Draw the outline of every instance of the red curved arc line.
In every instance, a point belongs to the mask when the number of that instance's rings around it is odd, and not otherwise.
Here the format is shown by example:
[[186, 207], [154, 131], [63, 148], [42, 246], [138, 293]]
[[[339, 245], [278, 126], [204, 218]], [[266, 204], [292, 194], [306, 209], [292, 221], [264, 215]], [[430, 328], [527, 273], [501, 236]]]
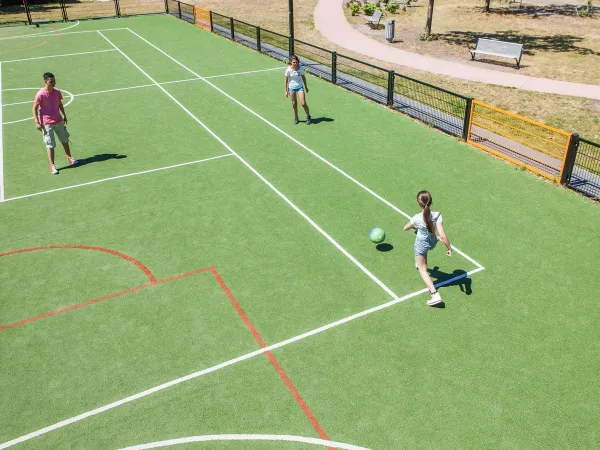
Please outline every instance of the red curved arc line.
[[117, 251], [99, 247], [65, 244], [63, 245], [52, 245], [29, 248], [0, 253], [0, 257], [21, 253], [52, 249], [78, 249], [98, 251], [111, 254], [122, 258], [134, 264], [144, 272], [149, 279], [151, 284], [155, 284], [157, 281], [155, 277], [146, 266], [134, 258]]
[[0, 52], [0, 54], [14, 52], [28, 50], [43, 46], [47, 44], [47, 42], [45, 39], [43, 42], [34, 46], [29, 47], [20, 49], [10, 50]]

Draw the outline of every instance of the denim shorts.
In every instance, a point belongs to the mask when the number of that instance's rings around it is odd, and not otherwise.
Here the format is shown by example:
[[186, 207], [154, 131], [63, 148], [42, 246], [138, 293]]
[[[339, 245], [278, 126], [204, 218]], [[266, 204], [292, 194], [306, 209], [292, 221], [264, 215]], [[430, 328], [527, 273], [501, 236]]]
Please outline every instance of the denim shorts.
[[415, 239], [414, 250], [415, 256], [426, 256], [428, 251], [436, 247], [438, 241], [436, 236], [430, 233], [429, 232], [427, 238], [419, 238]]
[[301, 91], [304, 92], [302, 85], [301, 87], [293, 88], [289, 88], [289, 92], [292, 93], [296, 93]]

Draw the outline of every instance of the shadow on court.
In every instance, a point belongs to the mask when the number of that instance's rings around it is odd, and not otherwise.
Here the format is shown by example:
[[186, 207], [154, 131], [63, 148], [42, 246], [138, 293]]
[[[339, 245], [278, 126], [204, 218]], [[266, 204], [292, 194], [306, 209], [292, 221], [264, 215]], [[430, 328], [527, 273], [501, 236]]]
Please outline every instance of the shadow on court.
[[312, 118], [312, 122], [311, 125], [315, 125], [320, 123], [323, 122], [333, 122], [334, 120], [334, 119], [326, 117], [315, 117], [317, 118]]
[[75, 168], [88, 164], [94, 163], [101, 162], [114, 159], [122, 159], [127, 157], [126, 155], [118, 154], [99, 154], [94, 156], [86, 158], [78, 159], [79, 163], [76, 165], [71, 165], [59, 168], [59, 170], [64, 170], [68, 169]]
[[460, 290], [467, 295], [472, 295], [472, 282], [471, 278], [469, 278], [464, 270], [455, 270], [451, 273], [447, 273], [440, 271], [438, 265], [428, 270], [433, 281], [434, 285], [456, 277], [462, 277], [443, 286], [459, 286]]
[[376, 246], [376, 249], [381, 252], [388, 252], [392, 250], [393, 250], [394, 247], [390, 244], [386, 243], [381, 243]]

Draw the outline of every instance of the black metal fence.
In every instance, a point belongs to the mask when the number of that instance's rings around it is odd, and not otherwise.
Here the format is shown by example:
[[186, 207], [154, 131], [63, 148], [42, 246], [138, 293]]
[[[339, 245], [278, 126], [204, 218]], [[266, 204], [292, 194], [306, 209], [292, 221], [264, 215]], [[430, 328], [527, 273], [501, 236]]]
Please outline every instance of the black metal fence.
[[566, 168], [568, 172], [565, 177], [567, 186], [580, 192], [590, 197], [600, 200], [600, 144], [588, 140], [574, 135], [575, 140], [574, 147], [574, 152], [567, 162]]
[[[14, 23], [33, 24], [37, 23], [106, 18], [146, 14], [164, 14], [169, 2], [173, 4], [180, 3], [172, 0], [92, 0], [88, 1], [76, 0], [61, 0], [41, 2], [29, 2], [25, 0], [21, 2], [12, 2], [3, 2], [0, 6], [0, 24], [10, 24]], [[193, 18], [193, 6], [189, 5], [192, 11]], [[172, 6], [178, 9], [178, 4]]]

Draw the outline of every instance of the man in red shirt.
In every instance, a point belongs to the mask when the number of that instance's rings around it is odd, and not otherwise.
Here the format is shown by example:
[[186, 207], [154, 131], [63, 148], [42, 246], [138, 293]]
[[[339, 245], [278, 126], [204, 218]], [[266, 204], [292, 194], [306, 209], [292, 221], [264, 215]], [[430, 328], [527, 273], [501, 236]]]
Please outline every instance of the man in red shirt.
[[66, 128], [67, 122], [67, 118], [62, 101], [62, 96], [61, 91], [55, 88], [55, 76], [48, 72], [43, 75], [45, 87], [39, 90], [35, 97], [32, 110], [37, 130], [43, 131], [43, 139], [47, 149], [50, 166], [50, 172], [53, 174], [59, 174], [54, 162], [55, 132], [58, 137], [64, 149], [68, 162], [72, 165], [78, 164], [78, 161], [71, 156], [69, 144], [69, 134]]

